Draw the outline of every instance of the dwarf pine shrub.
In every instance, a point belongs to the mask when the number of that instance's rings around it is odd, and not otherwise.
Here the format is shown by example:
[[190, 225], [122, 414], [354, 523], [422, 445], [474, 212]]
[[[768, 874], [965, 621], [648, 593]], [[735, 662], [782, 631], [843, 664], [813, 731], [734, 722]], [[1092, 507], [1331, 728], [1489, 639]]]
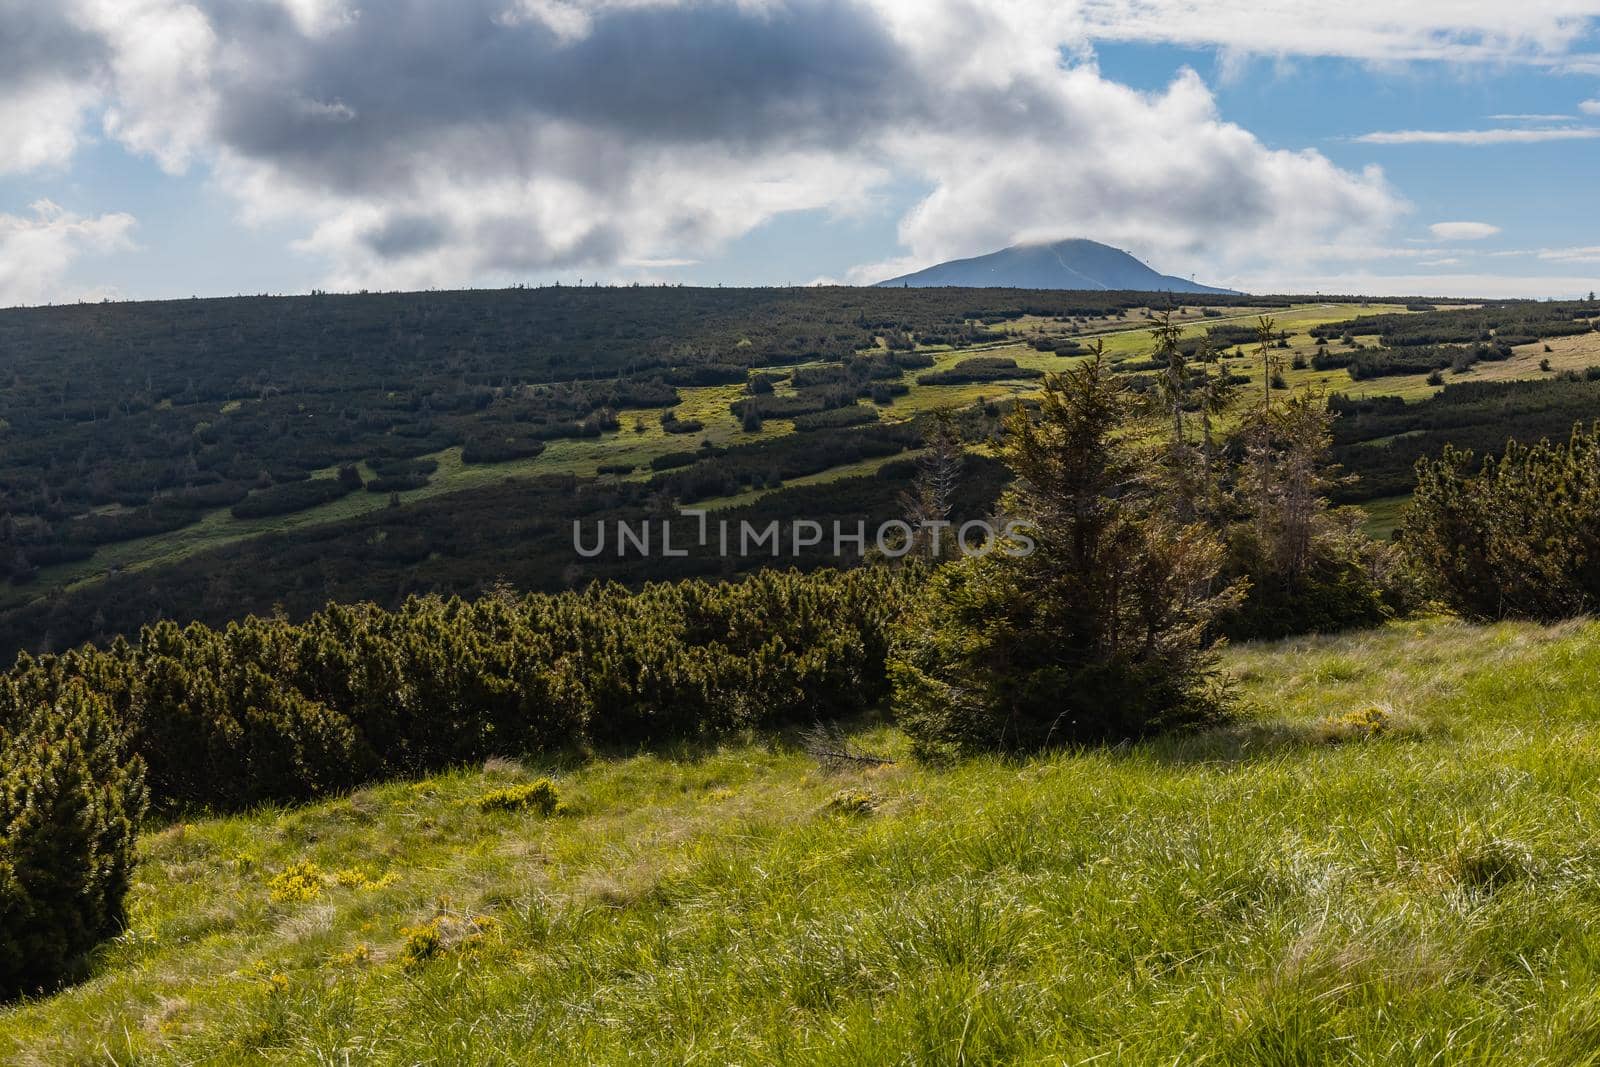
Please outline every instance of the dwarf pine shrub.
[[911, 579], [882, 567], [848, 571], [762, 572], [742, 581], [662, 583], [638, 591], [598, 584], [582, 592], [469, 601], [417, 597], [392, 613], [368, 604], [332, 605], [301, 623], [255, 617], [219, 630], [163, 622], [144, 629], [138, 642], [19, 661], [10, 678], [45, 703], [78, 681], [102, 696], [146, 765], [152, 797], [165, 806], [229, 808], [323, 796], [383, 777], [410, 776], [510, 753], [714, 738], [741, 729], [836, 719], [870, 705], [887, 693], [887, 631]]
[[105, 701], [77, 680], [61, 688], [50, 703], [39, 703], [13, 681], [0, 682], [0, 1000], [49, 988], [71, 975], [89, 949], [120, 927], [135, 857], [135, 831], [145, 812], [146, 793], [140, 761], [127, 753], [124, 737], [113, 722]]
[[1479, 466], [1470, 452], [1447, 447], [1437, 460], [1422, 459], [1417, 466], [1417, 488], [1404, 525], [1404, 544], [1423, 571], [1432, 577], [1445, 601], [1459, 613], [1474, 619], [1525, 618], [1553, 620], [1592, 612], [1600, 602], [1600, 425], [1575, 428], [1566, 443], [1543, 441], [1531, 446], [1510, 442], [1502, 456], [1486, 458]]

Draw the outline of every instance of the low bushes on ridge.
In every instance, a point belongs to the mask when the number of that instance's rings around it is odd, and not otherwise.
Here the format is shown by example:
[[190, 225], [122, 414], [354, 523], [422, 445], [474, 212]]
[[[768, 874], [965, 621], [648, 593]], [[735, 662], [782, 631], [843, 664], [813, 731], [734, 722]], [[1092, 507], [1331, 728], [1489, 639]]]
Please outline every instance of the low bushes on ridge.
[[1485, 619], [1516, 617], [1552, 620], [1593, 612], [1600, 601], [1600, 425], [1575, 427], [1566, 443], [1543, 441], [1531, 446], [1509, 441], [1502, 456], [1486, 458], [1479, 467], [1471, 453], [1448, 446], [1437, 460], [1422, 459], [1417, 466], [1417, 488], [1403, 532], [1408, 551], [1432, 577], [1449, 606], [1470, 618]]
[[[119, 926], [147, 790], [164, 807], [235, 807], [343, 791], [379, 777], [414, 774], [500, 754], [600, 745], [632, 746], [854, 714], [887, 692], [885, 632], [898, 609], [909, 572], [862, 568], [813, 573], [765, 571], [737, 584], [694, 581], [647, 586], [635, 594], [613, 584], [552, 596], [490, 597], [474, 602], [414, 598], [396, 613], [365, 605], [333, 606], [301, 623], [255, 617], [222, 630], [165, 623], [145, 629], [140, 641], [34, 659], [24, 655], [0, 684], [0, 1000], [58, 983], [87, 951]], [[547, 782], [492, 798], [489, 806], [554, 808], [558, 797]]]
[[563, 594], [464, 601], [417, 597], [393, 613], [368, 604], [330, 606], [301, 623], [255, 617], [222, 630], [162, 623], [144, 629], [139, 642], [18, 661], [11, 679], [47, 701], [80, 682], [105, 698], [134, 750], [145, 759], [153, 798], [159, 803], [227, 807], [319, 796], [387, 775], [413, 774], [493, 755], [586, 746], [627, 746], [724, 734], [761, 725], [827, 719], [856, 711], [886, 692], [884, 629], [897, 610], [907, 576], [880, 568], [811, 573], [765, 571], [739, 582], [690, 581], [649, 585], [637, 593], [611, 584]]
[[131, 756], [103, 698], [76, 679], [45, 699], [28, 680], [0, 679], [0, 1000], [50, 988], [69, 975], [86, 952], [122, 924], [124, 899], [133, 869], [136, 830], [146, 807], [140, 760]]

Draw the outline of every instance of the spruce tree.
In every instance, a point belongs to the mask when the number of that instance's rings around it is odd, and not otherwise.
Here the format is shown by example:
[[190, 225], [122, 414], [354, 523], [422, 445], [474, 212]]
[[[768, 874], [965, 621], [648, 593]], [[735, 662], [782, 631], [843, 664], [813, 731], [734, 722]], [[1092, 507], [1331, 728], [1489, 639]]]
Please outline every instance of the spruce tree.
[[1214, 717], [1222, 709], [1213, 689], [1215, 662], [1208, 644], [1212, 621], [1237, 595], [1217, 580], [1223, 553], [1218, 537], [1204, 526], [1174, 518], [1172, 498], [1124, 430], [1132, 402], [1099, 351], [1078, 367], [1046, 378], [1036, 414], [1020, 404], [1007, 420], [1002, 456], [1017, 477], [1001, 503], [1004, 513], [1027, 522], [1027, 536], [985, 556], [961, 558], [938, 570], [901, 629], [892, 668], [898, 715], [922, 752], [932, 754], [982, 750], [1026, 751], [1057, 745], [1131, 738]]

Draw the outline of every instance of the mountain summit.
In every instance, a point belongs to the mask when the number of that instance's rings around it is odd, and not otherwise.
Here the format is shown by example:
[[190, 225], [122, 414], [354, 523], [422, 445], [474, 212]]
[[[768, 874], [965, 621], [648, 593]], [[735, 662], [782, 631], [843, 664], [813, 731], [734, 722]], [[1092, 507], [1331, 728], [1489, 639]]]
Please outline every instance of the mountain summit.
[[1065, 290], [1116, 290], [1202, 294], [1236, 295], [1235, 291], [1201, 285], [1186, 279], [1160, 274], [1128, 253], [1092, 240], [1070, 239], [1046, 243], [1020, 244], [983, 256], [945, 262], [908, 275], [876, 283], [884, 287], [988, 287]]

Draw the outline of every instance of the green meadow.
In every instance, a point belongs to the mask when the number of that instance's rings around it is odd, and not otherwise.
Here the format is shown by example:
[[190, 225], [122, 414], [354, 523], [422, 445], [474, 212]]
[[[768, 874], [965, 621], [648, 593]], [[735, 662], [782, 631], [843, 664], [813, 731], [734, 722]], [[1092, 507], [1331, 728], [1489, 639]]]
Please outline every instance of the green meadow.
[[[90, 979], [48, 999], [0, 1009], [0, 1060], [19, 1064], [1164, 1063], [1210, 1064], [1589, 1063], [1600, 1057], [1600, 688], [1600, 625], [1471, 625], [1429, 618], [1362, 633], [1231, 648], [1224, 658], [1247, 714], [1231, 726], [1119, 748], [935, 767], [909, 761], [903, 736], [864, 708], [853, 740], [893, 764], [825, 768], [793, 738], [755, 738], [721, 747], [523, 764], [509, 757], [426, 780], [383, 784], [320, 805], [154, 827], [144, 836], [128, 931], [98, 953]], [[547, 775], [560, 791], [556, 812], [483, 810], [483, 797]]]

